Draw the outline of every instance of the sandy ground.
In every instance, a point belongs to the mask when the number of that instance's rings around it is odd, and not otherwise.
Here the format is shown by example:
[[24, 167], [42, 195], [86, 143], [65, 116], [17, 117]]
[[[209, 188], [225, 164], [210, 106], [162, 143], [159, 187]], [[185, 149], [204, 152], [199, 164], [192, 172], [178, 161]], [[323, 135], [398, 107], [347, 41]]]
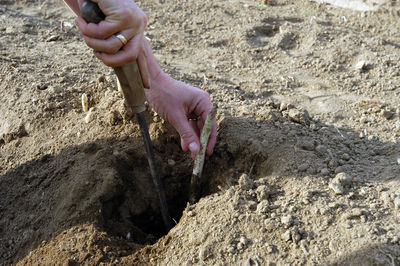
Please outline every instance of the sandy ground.
[[[164, 230], [138, 126], [124, 106], [123, 98], [117, 90], [113, 72], [95, 59], [92, 53], [84, 44], [74, 24], [74, 17], [61, 2], [53, 0], [15, 1], [0, 0], [0, 91], [2, 98], [0, 109], [0, 264], [39, 265], [117, 264], [138, 265], [400, 265], [400, 166], [398, 160], [400, 153], [400, 2], [388, 1], [368, 12], [343, 9], [318, 1], [183, 0], [175, 1], [138, 1], [138, 5], [148, 14], [149, 21], [146, 34], [163, 69], [175, 78], [207, 90], [218, 107], [219, 136], [214, 155], [206, 162], [201, 192], [203, 196], [196, 204], [188, 205], [188, 188], [192, 167], [192, 160], [180, 150], [179, 139], [175, 131], [150, 109], [146, 113], [162, 179], [176, 226], [168, 232]], [[80, 101], [82, 93], [88, 94], [92, 110], [89, 114], [82, 111]]]

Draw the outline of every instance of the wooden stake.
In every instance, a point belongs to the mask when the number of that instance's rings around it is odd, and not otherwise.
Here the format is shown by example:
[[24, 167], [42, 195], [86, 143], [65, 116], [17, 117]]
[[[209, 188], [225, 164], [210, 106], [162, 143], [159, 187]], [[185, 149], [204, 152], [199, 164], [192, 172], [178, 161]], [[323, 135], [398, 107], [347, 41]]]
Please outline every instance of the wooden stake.
[[196, 156], [193, 170], [191, 178], [190, 189], [190, 193], [189, 200], [191, 204], [195, 203], [199, 198], [200, 192], [200, 184], [204, 163], [206, 150], [208, 142], [210, 136], [217, 111], [217, 107], [213, 107], [207, 116], [206, 120], [201, 133], [200, 138], [200, 149]]

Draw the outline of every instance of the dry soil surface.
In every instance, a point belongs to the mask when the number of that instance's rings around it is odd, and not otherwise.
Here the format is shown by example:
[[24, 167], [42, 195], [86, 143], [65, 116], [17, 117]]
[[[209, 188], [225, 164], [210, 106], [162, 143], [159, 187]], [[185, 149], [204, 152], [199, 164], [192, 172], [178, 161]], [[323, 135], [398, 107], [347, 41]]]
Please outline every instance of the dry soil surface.
[[[138, 1], [138, 5], [148, 14], [149, 21], [146, 34], [163, 69], [175, 78], [207, 90], [218, 107], [218, 141], [214, 154], [206, 163], [203, 176], [202, 197], [196, 204], [188, 205], [188, 187], [193, 162], [181, 151], [177, 133], [149, 108], [146, 112], [159, 169], [176, 226], [168, 232], [164, 230], [138, 126], [124, 106], [123, 98], [117, 90], [113, 72], [98, 61], [84, 44], [74, 24], [74, 18], [60, 0], [0, 0], [0, 264], [39, 265], [55, 264], [198, 265], [311, 265], [315, 264], [400, 265], [400, 143], [400, 2], [391, 0], [369, 13], [337, 8], [319, 1], [293, 0], [261, 1], [239, 0], [217, 0]], [[83, 92], [89, 96], [91, 112], [83, 113], [80, 101]]]

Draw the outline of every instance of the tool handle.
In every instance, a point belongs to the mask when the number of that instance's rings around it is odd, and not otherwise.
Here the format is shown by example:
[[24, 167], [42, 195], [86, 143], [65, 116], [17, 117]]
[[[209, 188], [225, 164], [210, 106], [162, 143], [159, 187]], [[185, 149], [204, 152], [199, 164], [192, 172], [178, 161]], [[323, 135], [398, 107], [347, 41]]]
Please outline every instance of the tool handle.
[[[128, 104], [132, 109], [133, 113], [139, 113], [144, 111], [145, 109], [144, 103], [146, 100], [143, 83], [140, 72], [139, 68], [136, 61], [134, 61], [119, 67], [114, 67], [114, 70], [118, 78], [121, 90]], [[101, 22], [106, 17], [97, 4], [89, 0], [86, 0], [82, 5], [80, 10], [82, 18], [88, 23], [93, 23], [97, 24]]]

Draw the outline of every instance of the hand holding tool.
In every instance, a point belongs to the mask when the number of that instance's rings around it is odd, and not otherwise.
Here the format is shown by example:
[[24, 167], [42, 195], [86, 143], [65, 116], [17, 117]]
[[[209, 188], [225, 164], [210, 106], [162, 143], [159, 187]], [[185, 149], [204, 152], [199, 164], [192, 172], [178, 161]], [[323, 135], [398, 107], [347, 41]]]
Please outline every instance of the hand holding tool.
[[[119, 67], [114, 67], [114, 70], [118, 78], [119, 84], [126, 101], [129, 106], [136, 115], [141, 130], [147, 154], [147, 157], [152, 177], [159, 199], [161, 212], [165, 227], [168, 230], [172, 228], [172, 221], [168, 209], [164, 190], [159, 176], [157, 170], [151, 141], [148, 130], [147, 124], [143, 113], [146, 109], [144, 104], [146, 100], [143, 83], [137, 63], [134, 61]], [[100, 23], [106, 17], [97, 4], [89, 0], [87, 0], [82, 5], [80, 10], [82, 18], [84, 18], [87, 23]]]

